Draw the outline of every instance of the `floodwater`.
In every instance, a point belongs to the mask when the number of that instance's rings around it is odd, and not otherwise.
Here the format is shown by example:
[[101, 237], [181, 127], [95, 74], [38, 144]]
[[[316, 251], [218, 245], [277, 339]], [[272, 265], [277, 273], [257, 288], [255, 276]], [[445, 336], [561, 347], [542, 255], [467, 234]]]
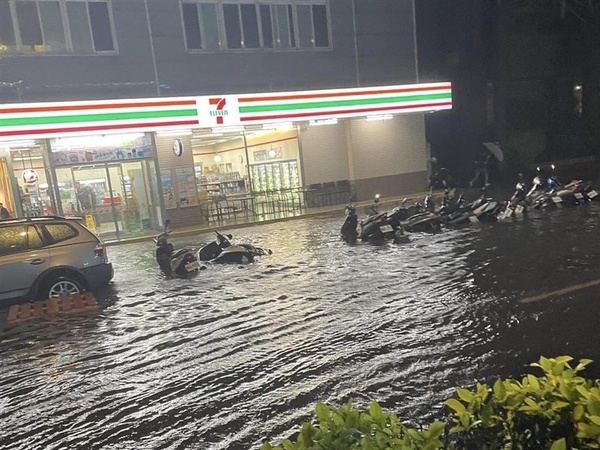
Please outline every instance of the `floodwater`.
[[[519, 221], [468, 226], [435, 234], [413, 234], [407, 244], [345, 245], [338, 237], [343, 217], [309, 218], [232, 230], [234, 240], [271, 248], [275, 253], [250, 266], [211, 266], [192, 280], [165, 279], [156, 268], [151, 241], [108, 248], [116, 273], [113, 286], [96, 293], [102, 309], [98, 313], [63, 318], [4, 329], [0, 338], [0, 449], [204, 449], [218, 450], [258, 449], [264, 438], [277, 442], [296, 431], [300, 423], [310, 418], [317, 400], [338, 404], [350, 399], [361, 408], [373, 400], [409, 421], [427, 421], [442, 414], [441, 403], [457, 389], [500, 376], [520, 376], [541, 354], [550, 357], [564, 354], [595, 359], [588, 376], [600, 375], [600, 286], [527, 303], [520, 300], [600, 278], [600, 201], [582, 207], [536, 211]], [[197, 246], [212, 239], [210, 233], [172, 241], [175, 245]]]

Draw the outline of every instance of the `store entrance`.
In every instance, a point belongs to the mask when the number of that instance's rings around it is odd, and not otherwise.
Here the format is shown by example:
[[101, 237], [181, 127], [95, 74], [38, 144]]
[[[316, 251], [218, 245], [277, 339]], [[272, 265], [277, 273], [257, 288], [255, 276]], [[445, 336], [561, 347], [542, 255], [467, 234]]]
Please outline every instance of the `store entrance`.
[[116, 164], [106, 163], [58, 168], [56, 170], [61, 201], [64, 214], [80, 215], [84, 217], [86, 225], [104, 239], [119, 239], [146, 234], [155, 228], [158, 221], [157, 215], [160, 210], [156, 192], [150, 185], [153, 161], [143, 160]]

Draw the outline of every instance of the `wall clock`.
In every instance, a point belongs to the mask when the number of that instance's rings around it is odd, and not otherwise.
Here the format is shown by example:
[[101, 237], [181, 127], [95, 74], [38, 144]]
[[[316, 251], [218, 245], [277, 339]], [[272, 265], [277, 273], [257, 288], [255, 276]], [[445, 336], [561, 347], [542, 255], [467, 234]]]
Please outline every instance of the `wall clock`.
[[173, 151], [176, 156], [182, 156], [184, 147], [182, 141], [179, 139], [174, 139], [173, 144]]

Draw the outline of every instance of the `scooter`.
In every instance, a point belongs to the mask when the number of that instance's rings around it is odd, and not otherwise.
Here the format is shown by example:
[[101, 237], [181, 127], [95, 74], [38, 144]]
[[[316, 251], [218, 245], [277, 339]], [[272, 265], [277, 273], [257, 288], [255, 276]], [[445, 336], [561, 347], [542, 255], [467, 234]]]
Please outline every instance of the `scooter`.
[[446, 189], [441, 207], [438, 212], [443, 223], [450, 226], [468, 222], [473, 215], [471, 204], [465, 200], [461, 193], [456, 199], [454, 195], [450, 197], [450, 191]]
[[[425, 197], [424, 202], [424, 206], [417, 202], [413, 207], [407, 209], [399, 208], [393, 210], [391, 214], [391, 223], [395, 225], [400, 217], [400, 228], [410, 232], [435, 232], [440, 230], [441, 226], [441, 218], [439, 213], [435, 211], [436, 207], [430, 190], [430, 194]], [[403, 217], [407, 215], [409, 217]]]
[[402, 223], [402, 228], [407, 231], [412, 232], [438, 232], [441, 228], [441, 218], [438, 212], [424, 211], [425, 212], [418, 213], [410, 217]]
[[358, 222], [358, 218], [355, 205], [349, 203], [345, 208], [346, 217], [344, 222], [341, 228], [341, 236], [343, 240], [349, 243], [353, 243], [357, 241], [358, 235], [357, 228]]
[[202, 247], [198, 252], [198, 260], [216, 263], [231, 263], [244, 264], [254, 262], [257, 256], [263, 256], [272, 254], [272, 250], [259, 248], [249, 244], [242, 244], [232, 245], [229, 240], [233, 237], [231, 234], [224, 235], [215, 230], [216, 240]]
[[359, 237], [362, 241], [375, 240], [382, 240], [394, 237], [394, 229], [388, 220], [388, 216], [386, 212], [379, 212], [379, 194], [377, 194], [372, 205], [368, 208], [368, 217], [364, 220], [360, 222], [360, 230]]
[[[491, 198], [485, 196], [485, 188], [483, 188], [481, 196], [474, 202], [471, 207], [473, 215], [480, 221], [493, 221], [497, 220], [499, 213], [503, 210], [505, 206], [504, 202], [495, 201]], [[474, 219], [471, 220], [475, 221]]]
[[388, 215], [388, 221], [391, 226], [395, 229], [399, 229], [406, 220], [415, 215], [423, 212], [423, 205], [418, 202], [410, 206], [406, 206], [407, 198], [404, 198], [399, 206], [395, 207]]
[[170, 225], [170, 221], [166, 219], [165, 224], [164, 231], [153, 239], [157, 247], [155, 254], [158, 265], [165, 274], [169, 276], [176, 276], [186, 278], [202, 269], [198, 260], [192, 249], [184, 248], [175, 251], [173, 245], [168, 242], [168, 236], [171, 232]]
[[503, 211], [498, 214], [498, 220], [507, 220], [511, 217], [518, 217], [522, 216], [526, 206], [526, 198], [527, 194], [525, 185], [522, 174], [519, 174], [519, 180], [516, 185], [514, 192]]
[[588, 201], [590, 201], [598, 195], [596, 191], [592, 190], [591, 186], [591, 182], [584, 182], [581, 180], [574, 180], [564, 186], [558, 179], [554, 172], [555, 172], [556, 166], [552, 163], [552, 175], [548, 178], [547, 182], [549, 189], [550, 198], [555, 205], [559, 207], [564, 205], [569, 206], [578, 205]]

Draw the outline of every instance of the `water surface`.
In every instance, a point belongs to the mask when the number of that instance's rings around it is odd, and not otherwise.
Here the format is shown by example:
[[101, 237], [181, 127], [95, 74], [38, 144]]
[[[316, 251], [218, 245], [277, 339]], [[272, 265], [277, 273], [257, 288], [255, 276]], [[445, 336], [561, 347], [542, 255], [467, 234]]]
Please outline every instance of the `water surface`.
[[[595, 359], [590, 375], [600, 376], [600, 294], [595, 288], [527, 304], [519, 302], [525, 297], [600, 278], [600, 202], [579, 208], [535, 212], [522, 221], [462, 227], [437, 234], [413, 234], [407, 244], [347, 245], [338, 239], [342, 216], [304, 219], [232, 230], [235, 239], [273, 249], [274, 254], [250, 266], [212, 266], [191, 280], [165, 279], [155, 266], [153, 243], [128, 244], [108, 248], [116, 271], [113, 287], [96, 293], [101, 307], [100, 313], [61, 318], [4, 329], [0, 339], [0, 447], [10, 449], [199, 449], [230, 450], [258, 448], [265, 437], [277, 441], [294, 432], [302, 421], [310, 419], [316, 400], [339, 403], [350, 399], [361, 408], [374, 399], [407, 420], [422, 421], [439, 416], [442, 402], [457, 387], [520, 374], [541, 355], [567, 354]], [[197, 247], [212, 238], [208, 233], [172, 242]]]

